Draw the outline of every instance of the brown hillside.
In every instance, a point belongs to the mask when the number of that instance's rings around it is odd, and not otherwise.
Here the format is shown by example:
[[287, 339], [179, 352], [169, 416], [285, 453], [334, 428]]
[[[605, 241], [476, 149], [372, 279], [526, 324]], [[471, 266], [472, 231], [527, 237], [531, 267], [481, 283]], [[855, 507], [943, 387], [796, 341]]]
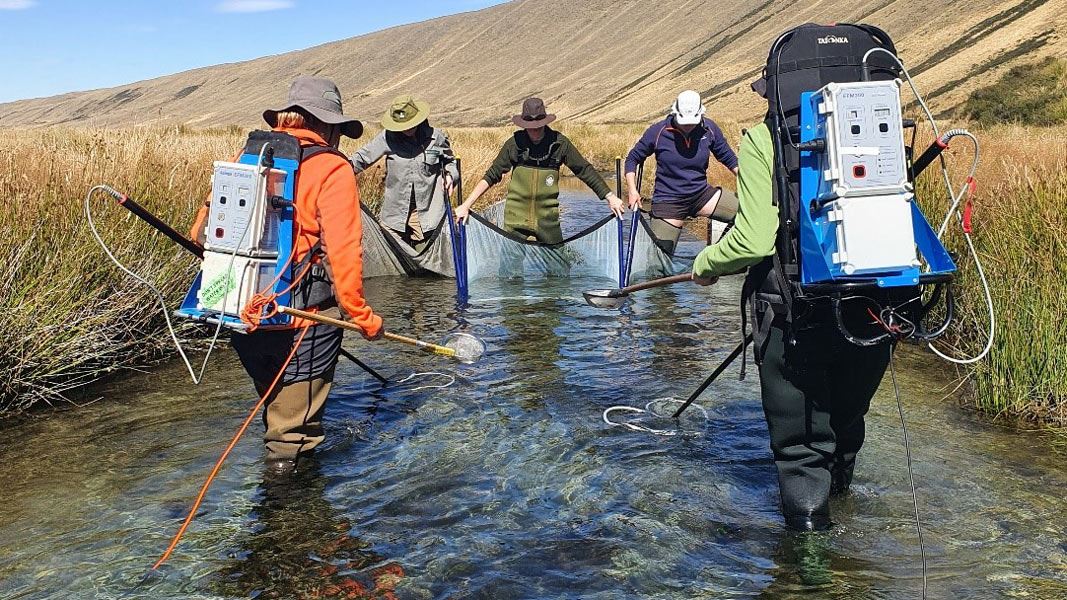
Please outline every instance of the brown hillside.
[[334, 77], [345, 96], [347, 111], [374, 121], [392, 96], [413, 91], [433, 104], [436, 122], [467, 125], [502, 124], [526, 95], [541, 94], [562, 117], [590, 122], [647, 120], [663, 113], [677, 91], [691, 87], [711, 98], [710, 114], [747, 120], [762, 110], [747, 87], [764, 61], [769, 42], [781, 31], [802, 22], [868, 22], [886, 29], [937, 111], [947, 111], [961, 104], [972, 90], [992, 82], [1010, 66], [1052, 55], [1067, 56], [1067, 0], [721, 0], [713, 3], [690, 0], [517, 0], [493, 8], [399, 27], [299, 51], [245, 62], [203, 68], [120, 87], [0, 104], [0, 126], [99, 125], [178, 123], [194, 126], [259, 125], [259, 111], [282, 100], [289, 80], [300, 73]]

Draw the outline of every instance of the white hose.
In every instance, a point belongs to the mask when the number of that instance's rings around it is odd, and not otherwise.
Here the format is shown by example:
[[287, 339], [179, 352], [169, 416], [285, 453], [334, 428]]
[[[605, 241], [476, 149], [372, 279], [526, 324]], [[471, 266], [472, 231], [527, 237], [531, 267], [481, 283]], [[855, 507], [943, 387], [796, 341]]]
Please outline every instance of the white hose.
[[181, 344], [171, 320], [170, 314], [163, 294], [154, 284], [140, 276], [124, 265], [112, 252], [97, 230], [91, 212], [90, 201], [93, 194], [97, 191], [102, 191], [108, 194], [116, 193], [114, 189], [104, 185], [97, 185], [90, 189], [85, 198], [84, 205], [86, 216], [91, 233], [111, 261], [121, 270], [133, 279], [150, 289], [156, 297], [160, 305], [170, 337], [189, 373], [194, 385], [200, 385], [209, 359], [221, 331], [222, 323], [221, 319], [212, 340], [198, 374], [194, 369]]
[[[220, 336], [224, 323], [224, 318], [220, 317], [198, 373], [193, 367], [177, 335], [163, 294], [156, 286], [127, 267], [115, 256], [98, 231], [92, 216], [90, 202], [92, 195], [97, 191], [102, 191], [113, 197], [119, 197], [123, 195], [107, 185], [96, 185], [89, 190], [84, 201], [84, 207], [87, 220], [92, 235], [112, 262], [121, 270], [135, 280], [151, 290], [159, 302], [166, 326], [175, 347], [189, 373], [194, 386], [202, 383], [208, 362]], [[243, 231], [230, 257], [226, 273], [232, 272], [238, 250], [251, 227], [250, 221]], [[269, 144], [264, 144], [257, 160], [257, 166], [262, 166], [262, 161]], [[227, 286], [221, 301], [224, 308], [226, 304], [230, 291]]]
[[[661, 436], [672, 436], [677, 435], [678, 431], [674, 430], [655, 429], [631, 422], [626, 421], [618, 422], [609, 419], [609, 415], [613, 412], [626, 412], [638, 414], [648, 414], [655, 415], [655, 412], [650, 408], [657, 402], [666, 402], [678, 404], [683, 404], [684, 401], [670, 397], [653, 400], [647, 403], [644, 408], [622, 405], [612, 406], [604, 410], [602, 417], [603, 421], [607, 424], [614, 427], [622, 426], [635, 431], [643, 432]], [[697, 409], [703, 414], [705, 421], [709, 418], [706, 410], [702, 406], [695, 404], [690, 405]]]
[[456, 379], [454, 376], [448, 374], [437, 372], [421, 372], [417, 373], [414, 373], [394, 383], [401, 384], [416, 378], [426, 378], [434, 376], [448, 378], [450, 382], [440, 385], [425, 385], [412, 388], [410, 391], [416, 391], [424, 389], [444, 389], [450, 387], [455, 383]]
[[[980, 158], [980, 149], [978, 139], [966, 129], [953, 129], [941, 135], [931, 111], [919, 92], [902, 61], [893, 53], [883, 48], [873, 48], [865, 53], [861, 64], [866, 65], [869, 55], [880, 51], [891, 57], [901, 69], [918, 103], [927, 117], [936, 137], [943, 144], [947, 144], [953, 137], [966, 137], [971, 140], [974, 146], [974, 156], [968, 177], [958, 193], [954, 192], [944, 157], [940, 157], [942, 177], [951, 203], [936, 236], [941, 240], [954, 213], [963, 228], [963, 220], [959, 207], [965, 197], [977, 171]], [[987, 341], [982, 351], [974, 357], [958, 358], [949, 356], [937, 349], [931, 341], [927, 346], [934, 354], [951, 363], [962, 365], [973, 364], [985, 358], [991, 350], [995, 341], [996, 325], [995, 310], [990, 288], [971, 236], [967, 231], [962, 232], [981, 282], [988, 312], [988, 332]]]

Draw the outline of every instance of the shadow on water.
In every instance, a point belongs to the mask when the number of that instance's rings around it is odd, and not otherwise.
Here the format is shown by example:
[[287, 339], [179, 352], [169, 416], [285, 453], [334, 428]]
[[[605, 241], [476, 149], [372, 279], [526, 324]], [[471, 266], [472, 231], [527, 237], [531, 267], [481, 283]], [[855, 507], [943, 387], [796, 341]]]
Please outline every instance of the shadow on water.
[[[290, 478], [264, 476], [258, 427], [236, 447], [184, 541], [158, 575], [143, 576], [165, 547], [211, 465], [255, 399], [252, 387], [230, 351], [213, 360], [209, 382], [193, 389], [179, 365], [168, 365], [100, 388], [101, 403], [1, 428], [0, 598], [388, 598], [608, 598], [917, 599], [921, 575], [899, 426], [888, 380], [874, 402], [853, 493], [834, 502], [835, 531], [815, 537], [785, 533], [777, 510], [778, 496], [755, 373], [742, 383], [734, 366], [699, 400], [709, 417], [690, 410], [668, 438], [605, 425], [603, 409], [618, 404], [640, 406], [659, 397], [684, 398], [737, 343], [739, 280], [726, 278], [711, 289], [685, 285], [639, 293], [620, 312], [598, 311], [581, 302], [581, 290], [605, 285], [605, 281], [494, 281], [464, 309], [455, 308], [453, 281], [378, 279], [367, 281], [367, 296], [396, 330], [438, 340], [450, 331], [472, 331], [487, 341], [488, 355], [476, 365], [455, 365], [397, 346], [346, 338], [347, 347], [395, 382], [413, 373], [438, 371], [457, 377], [453, 386], [436, 389], [448, 379], [430, 374], [384, 387], [344, 361], [327, 414], [327, 441], [315, 459]], [[930, 562], [930, 598], [1064, 598], [1067, 590], [1067, 524], [1063, 516], [1067, 469], [1040, 438], [992, 426], [940, 399], [949, 379], [924, 356], [906, 351], [899, 360]], [[565, 218], [582, 217], [580, 203]]]

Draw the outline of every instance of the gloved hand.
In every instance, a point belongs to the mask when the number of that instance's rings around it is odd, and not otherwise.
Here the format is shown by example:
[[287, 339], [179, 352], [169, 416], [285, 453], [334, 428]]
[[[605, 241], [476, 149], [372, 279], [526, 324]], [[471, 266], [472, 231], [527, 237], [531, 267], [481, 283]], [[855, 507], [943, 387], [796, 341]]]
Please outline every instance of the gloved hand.
[[698, 285], [705, 286], [709, 286], [714, 284], [718, 281], [719, 277], [703, 277], [698, 275], [694, 272], [692, 275], [692, 281]]

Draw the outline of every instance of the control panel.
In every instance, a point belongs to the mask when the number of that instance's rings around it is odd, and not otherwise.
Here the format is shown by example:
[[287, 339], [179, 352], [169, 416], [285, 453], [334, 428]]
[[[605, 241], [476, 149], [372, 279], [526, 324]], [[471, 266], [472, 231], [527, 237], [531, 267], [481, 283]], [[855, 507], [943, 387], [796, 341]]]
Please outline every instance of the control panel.
[[825, 151], [820, 158], [820, 168], [823, 174], [817, 197], [822, 200], [834, 198], [905, 193], [912, 191], [907, 176], [900, 98], [900, 81], [895, 80], [829, 84], [815, 93], [817, 116], [815, 137], [825, 140]]
[[279, 210], [272, 206], [271, 197], [281, 196], [287, 173], [277, 169], [263, 169], [255, 165], [215, 161], [208, 221], [206, 225], [205, 248], [210, 251], [258, 257], [278, 256]]

